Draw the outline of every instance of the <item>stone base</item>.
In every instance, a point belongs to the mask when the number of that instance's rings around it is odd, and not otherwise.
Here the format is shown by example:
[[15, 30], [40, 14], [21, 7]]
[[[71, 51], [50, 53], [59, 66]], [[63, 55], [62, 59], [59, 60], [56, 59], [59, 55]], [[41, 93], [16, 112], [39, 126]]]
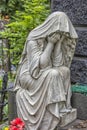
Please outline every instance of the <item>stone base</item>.
[[60, 127], [63, 127], [67, 125], [73, 121], [77, 118], [77, 109], [72, 109], [72, 111], [68, 113], [65, 113], [62, 115], [60, 121], [61, 119], [60, 123]]
[[[64, 127], [57, 127], [57, 129], [54, 130], [87, 130], [87, 127], [86, 127], [87, 125], [84, 124], [84, 120], [79, 120], [79, 119], [77, 119], [71, 123]], [[83, 126], [81, 127], [81, 126]], [[83, 124], [84, 124], [84, 125]]]
[[[77, 118], [83, 120], [87, 120], [87, 95], [81, 94], [82, 93], [77, 93], [73, 92], [72, 95], [72, 100], [71, 98], [72, 106], [73, 107], [77, 109]], [[84, 87], [84, 86], [83, 85], [83, 87]]]

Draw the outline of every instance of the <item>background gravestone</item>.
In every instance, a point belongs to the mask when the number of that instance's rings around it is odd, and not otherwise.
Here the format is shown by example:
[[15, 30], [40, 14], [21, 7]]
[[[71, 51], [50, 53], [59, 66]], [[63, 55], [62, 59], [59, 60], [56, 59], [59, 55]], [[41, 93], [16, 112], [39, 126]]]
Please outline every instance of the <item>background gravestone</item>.
[[[0, 69], [6, 71], [4, 72], [9, 72], [11, 69], [10, 58], [8, 54], [8, 53], [5, 52], [4, 48], [8, 48], [9, 47], [8, 40], [6, 39], [2, 39], [1, 34], [0, 37], [0, 64], [2, 69]], [[13, 83], [9, 82], [11, 83], [8, 83], [8, 109], [9, 113], [8, 118], [9, 122], [12, 120], [17, 117], [17, 111], [16, 107], [15, 94], [12, 88], [13, 88]], [[4, 20], [0, 20], [0, 32], [3, 32], [5, 28], [5, 25], [9, 23], [8, 22]], [[5, 86], [7, 89], [7, 84]], [[5, 98], [3, 101], [4, 103]], [[1, 113], [3, 111], [2, 109]], [[2, 120], [4, 119], [2, 118], [1, 118]]]
[[74, 58], [72, 62], [71, 69], [71, 79], [72, 83], [76, 83], [87, 84], [87, 0], [51, 0], [51, 10], [52, 12], [57, 11], [62, 11], [66, 13], [69, 17], [75, 27], [79, 37], [78, 42], [77, 44]]

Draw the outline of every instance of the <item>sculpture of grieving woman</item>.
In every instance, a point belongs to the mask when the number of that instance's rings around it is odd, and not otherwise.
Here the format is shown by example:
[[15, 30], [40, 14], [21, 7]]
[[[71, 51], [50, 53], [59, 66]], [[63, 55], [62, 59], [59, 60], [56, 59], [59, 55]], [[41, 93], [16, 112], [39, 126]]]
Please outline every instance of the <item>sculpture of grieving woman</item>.
[[74, 52], [77, 38], [78, 37], [76, 32], [71, 22], [67, 16], [64, 12], [54, 12], [48, 17], [44, 23], [33, 30], [30, 33], [26, 41], [25, 45], [19, 65], [15, 85], [15, 91], [17, 91], [16, 96], [17, 109], [18, 115], [25, 123], [25, 130], [54, 130], [54, 129], [60, 121], [60, 114], [70, 112], [71, 110], [70, 97], [71, 99], [71, 93], [70, 86], [71, 88], [70, 79], [70, 69], [69, 69]]

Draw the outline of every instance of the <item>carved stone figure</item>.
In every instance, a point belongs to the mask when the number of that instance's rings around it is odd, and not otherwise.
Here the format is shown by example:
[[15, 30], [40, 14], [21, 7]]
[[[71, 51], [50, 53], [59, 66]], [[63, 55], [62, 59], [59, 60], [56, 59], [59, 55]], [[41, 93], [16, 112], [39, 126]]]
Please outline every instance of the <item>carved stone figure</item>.
[[60, 115], [70, 112], [72, 108], [70, 103], [71, 93], [70, 86], [71, 88], [70, 79], [70, 69], [69, 69], [73, 56], [75, 50], [76, 42], [76, 41], [78, 37], [76, 32], [72, 24], [67, 15], [63, 12], [54, 12], [48, 17], [44, 23], [33, 30], [30, 33], [26, 41], [22, 55], [19, 65], [15, 85], [15, 91], [17, 91], [16, 96], [17, 109], [18, 115], [25, 123], [25, 130], [54, 130], [54, 129], [60, 121]]

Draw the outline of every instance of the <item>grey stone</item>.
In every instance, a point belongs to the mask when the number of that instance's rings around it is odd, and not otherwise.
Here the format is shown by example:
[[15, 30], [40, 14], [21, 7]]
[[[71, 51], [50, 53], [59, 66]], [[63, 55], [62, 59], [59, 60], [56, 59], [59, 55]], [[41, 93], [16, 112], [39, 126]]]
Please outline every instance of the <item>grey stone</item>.
[[67, 14], [70, 18], [74, 25], [75, 24], [83, 24], [87, 25], [87, 0], [51, 0], [51, 8], [52, 12], [57, 11], [63, 11], [67, 13]]
[[5, 28], [5, 24], [9, 23], [8, 22], [4, 20], [0, 20], [0, 31], [1, 31]]
[[76, 109], [72, 109], [72, 111], [68, 113], [63, 113], [65, 114], [61, 116], [60, 121], [60, 127], [63, 127], [75, 120], [77, 117], [77, 110]]
[[72, 96], [72, 107], [77, 108], [77, 118], [80, 119], [87, 119], [87, 96], [86, 96], [83, 94], [77, 93], [73, 93]]
[[87, 128], [84, 128], [80, 129], [75, 126], [81, 126], [79, 124], [83, 123], [84, 121], [85, 120], [76, 119], [76, 120], [64, 127], [59, 127], [56, 129], [54, 130], [87, 130]]
[[86, 58], [82, 58], [74, 57], [73, 62], [72, 60], [71, 71], [71, 79], [72, 83], [82, 83], [85, 84], [83, 83], [87, 84], [87, 59]]
[[0, 32], [3, 28], [4, 30], [4, 22], [0, 20]]
[[78, 37], [78, 42], [76, 46], [75, 56], [76, 55], [83, 56], [87, 56], [87, 30], [77, 30], [78, 35], [79, 39]]
[[8, 92], [8, 103], [9, 115], [8, 116], [9, 122], [18, 117], [17, 114], [17, 110], [15, 97], [15, 93], [11, 88]]

